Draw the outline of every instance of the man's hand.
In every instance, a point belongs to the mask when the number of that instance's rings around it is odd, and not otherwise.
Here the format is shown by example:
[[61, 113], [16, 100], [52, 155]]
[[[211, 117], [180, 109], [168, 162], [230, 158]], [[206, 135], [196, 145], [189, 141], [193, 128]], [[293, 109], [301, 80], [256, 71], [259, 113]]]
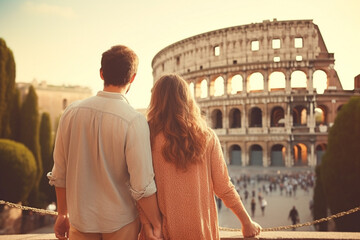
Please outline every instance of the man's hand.
[[68, 217], [66, 216], [68, 215], [58, 215], [54, 226], [54, 230], [56, 238], [60, 239], [61, 240], [67, 240], [69, 236], [69, 230], [70, 226]]
[[145, 234], [146, 239], [149, 240], [160, 240], [164, 239], [162, 238], [161, 229], [156, 229], [158, 230], [153, 229], [151, 225], [149, 224], [144, 224], [143, 226]]

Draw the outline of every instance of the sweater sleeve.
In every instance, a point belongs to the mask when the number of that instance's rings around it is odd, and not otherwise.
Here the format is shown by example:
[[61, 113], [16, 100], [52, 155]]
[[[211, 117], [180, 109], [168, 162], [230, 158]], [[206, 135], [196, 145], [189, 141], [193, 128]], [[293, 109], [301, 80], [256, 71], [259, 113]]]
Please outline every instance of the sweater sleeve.
[[224, 158], [219, 140], [214, 132], [213, 135], [213, 148], [211, 152], [211, 171], [214, 190], [215, 194], [222, 200], [227, 207], [231, 209], [234, 213], [242, 222], [248, 220], [248, 215], [242, 203], [239, 195], [234, 186], [230, 180], [226, 163]]

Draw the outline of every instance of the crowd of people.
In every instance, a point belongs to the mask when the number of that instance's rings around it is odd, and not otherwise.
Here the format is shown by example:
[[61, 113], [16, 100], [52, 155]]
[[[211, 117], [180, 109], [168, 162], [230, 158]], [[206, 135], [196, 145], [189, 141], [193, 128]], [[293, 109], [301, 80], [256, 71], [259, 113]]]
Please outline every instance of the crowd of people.
[[[252, 217], [255, 217], [256, 211], [261, 211], [261, 216], [265, 216], [266, 209], [268, 205], [267, 199], [273, 196], [288, 198], [293, 198], [297, 196], [299, 189], [305, 194], [310, 194], [310, 192], [313, 188], [315, 183], [315, 172], [308, 170], [310, 171], [301, 171], [282, 173], [281, 172], [265, 174], [251, 173], [253, 174], [231, 174], [231, 180], [245, 205], [249, 207]], [[297, 207], [292, 205], [292, 209], [288, 209], [288, 219], [291, 220], [291, 224], [299, 223], [299, 213]], [[221, 201], [218, 200], [219, 211], [221, 211]], [[309, 209], [311, 212], [312, 201], [309, 202]]]

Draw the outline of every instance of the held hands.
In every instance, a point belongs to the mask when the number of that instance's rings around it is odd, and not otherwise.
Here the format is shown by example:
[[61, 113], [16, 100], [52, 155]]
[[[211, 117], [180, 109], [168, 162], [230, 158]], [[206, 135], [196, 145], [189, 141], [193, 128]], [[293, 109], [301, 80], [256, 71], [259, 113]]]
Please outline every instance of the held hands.
[[56, 238], [57, 238], [60, 240], [67, 240], [69, 237], [69, 227], [70, 229], [69, 219], [68, 219], [67, 215], [58, 215], [54, 226], [54, 230]]
[[154, 228], [150, 225], [152, 224], [144, 224], [143, 226], [146, 237], [147, 240], [163, 240], [163, 236], [161, 230], [161, 226], [157, 228]]
[[259, 224], [253, 221], [250, 222], [250, 223], [243, 225], [242, 226], [242, 233], [244, 237], [253, 237], [259, 234], [260, 233], [262, 228], [261, 227]]

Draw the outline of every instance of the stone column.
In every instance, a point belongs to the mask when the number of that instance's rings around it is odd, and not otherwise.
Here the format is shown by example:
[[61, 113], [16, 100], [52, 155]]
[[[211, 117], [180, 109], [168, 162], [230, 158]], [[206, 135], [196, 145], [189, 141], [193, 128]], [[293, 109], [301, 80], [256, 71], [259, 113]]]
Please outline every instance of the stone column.
[[210, 98], [211, 94], [210, 96], [211, 91], [210, 87], [211, 89], [211, 76], [208, 76], [207, 79], [207, 97]]
[[290, 94], [291, 92], [291, 73], [290, 69], [288, 69], [286, 70], [285, 83], [285, 90], [286, 94]]
[[310, 153], [310, 157], [309, 166], [316, 166], [315, 157], [315, 149], [314, 142], [311, 142]]
[[308, 93], [313, 94], [314, 90], [313, 83], [313, 69], [311, 68], [308, 69], [307, 80], [307, 87]]
[[197, 97], [197, 88], [196, 83], [197, 81], [196, 80], [192, 80], [192, 82], [194, 85], [193, 93], [194, 95], [194, 99], [198, 98]]
[[286, 132], [290, 134], [291, 132], [292, 127], [292, 123], [291, 106], [291, 97], [288, 97], [288, 101], [286, 107], [285, 124], [285, 126]]
[[227, 110], [226, 105], [223, 105], [223, 127], [225, 130], [227, 135], [228, 132], [229, 126], [229, 119]]
[[267, 94], [269, 93], [269, 83], [268, 83], [269, 81], [268, 76], [269, 78], [268, 70], [266, 70], [266, 72], [264, 74], [264, 93]]
[[228, 96], [228, 74], [227, 73], [223, 75], [224, 81], [224, 95], [227, 96]]
[[243, 90], [242, 90], [245, 96], [246, 94], [247, 96], [247, 74], [245, 71], [243, 78]]
[[315, 121], [314, 108], [314, 104], [312, 100], [311, 99], [309, 110], [310, 111], [309, 116], [309, 120], [307, 124], [308, 128], [309, 126], [309, 131], [310, 133], [314, 133], [315, 131]]

